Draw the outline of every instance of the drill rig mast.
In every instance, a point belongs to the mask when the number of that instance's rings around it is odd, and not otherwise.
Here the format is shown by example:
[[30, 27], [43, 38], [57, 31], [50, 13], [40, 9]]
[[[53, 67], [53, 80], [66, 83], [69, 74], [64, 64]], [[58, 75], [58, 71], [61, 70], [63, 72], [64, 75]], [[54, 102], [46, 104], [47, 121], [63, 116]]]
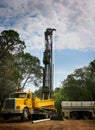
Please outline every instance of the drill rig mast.
[[52, 75], [53, 71], [52, 56], [52, 48], [53, 40], [52, 39], [53, 31], [56, 31], [56, 29], [53, 29], [50, 28], [46, 29], [46, 30], [44, 34], [45, 36], [45, 48], [43, 60], [44, 65], [43, 74], [43, 99], [46, 99], [51, 98], [52, 93], [53, 89], [53, 81], [52, 83], [53, 77]]

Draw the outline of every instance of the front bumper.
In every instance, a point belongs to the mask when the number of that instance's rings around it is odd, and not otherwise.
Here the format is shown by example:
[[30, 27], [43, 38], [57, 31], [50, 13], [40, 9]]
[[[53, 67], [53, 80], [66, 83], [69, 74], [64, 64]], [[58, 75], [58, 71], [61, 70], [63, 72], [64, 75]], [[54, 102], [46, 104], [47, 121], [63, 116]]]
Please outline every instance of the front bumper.
[[18, 115], [18, 116], [22, 114], [24, 112], [21, 110], [5, 110], [7, 111], [3, 111], [2, 114], [3, 115]]

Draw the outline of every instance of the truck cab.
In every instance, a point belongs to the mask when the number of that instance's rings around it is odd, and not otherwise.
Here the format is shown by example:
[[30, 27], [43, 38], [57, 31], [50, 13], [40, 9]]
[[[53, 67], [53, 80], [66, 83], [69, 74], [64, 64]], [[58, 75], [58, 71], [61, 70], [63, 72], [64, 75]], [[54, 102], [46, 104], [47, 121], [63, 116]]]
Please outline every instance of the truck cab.
[[28, 119], [29, 115], [31, 115], [32, 111], [33, 111], [32, 104], [32, 93], [30, 91], [26, 92], [20, 91], [18, 92], [12, 93], [9, 98], [6, 98], [4, 102], [3, 115], [4, 118], [7, 119], [11, 116], [15, 116], [16, 115], [21, 116], [21, 118], [26, 119]]

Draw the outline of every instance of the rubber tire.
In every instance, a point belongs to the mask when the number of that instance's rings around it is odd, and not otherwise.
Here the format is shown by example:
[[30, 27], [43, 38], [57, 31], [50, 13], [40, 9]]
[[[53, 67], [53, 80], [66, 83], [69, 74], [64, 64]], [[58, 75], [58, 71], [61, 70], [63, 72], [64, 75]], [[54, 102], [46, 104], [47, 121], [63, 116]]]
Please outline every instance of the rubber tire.
[[10, 116], [8, 115], [3, 115], [3, 119], [5, 120], [9, 120]]
[[23, 113], [21, 119], [21, 120], [25, 120], [23, 121], [28, 120], [29, 120], [29, 112], [27, 108], [24, 108]]
[[91, 119], [92, 116], [91, 113], [87, 112], [83, 114], [83, 118], [86, 119]]
[[79, 118], [79, 113], [77, 112], [71, 112], [70, 116], [72, 120], [73, 119], [74, 120]]

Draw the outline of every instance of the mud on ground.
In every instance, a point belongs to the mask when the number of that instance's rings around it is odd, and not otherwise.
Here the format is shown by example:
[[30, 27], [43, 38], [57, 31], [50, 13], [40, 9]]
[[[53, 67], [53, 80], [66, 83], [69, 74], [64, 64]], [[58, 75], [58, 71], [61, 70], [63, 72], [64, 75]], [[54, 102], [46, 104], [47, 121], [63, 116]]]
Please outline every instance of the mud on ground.
[[95, 130], [95, 120], [72, 120], [56, 121], [53, 120], [41, 122], [36, 123], [32, 123], [32, 121], [29, 121], [23, 122], [15, 120], [16, 121], [0, 121], [0, 130]]

